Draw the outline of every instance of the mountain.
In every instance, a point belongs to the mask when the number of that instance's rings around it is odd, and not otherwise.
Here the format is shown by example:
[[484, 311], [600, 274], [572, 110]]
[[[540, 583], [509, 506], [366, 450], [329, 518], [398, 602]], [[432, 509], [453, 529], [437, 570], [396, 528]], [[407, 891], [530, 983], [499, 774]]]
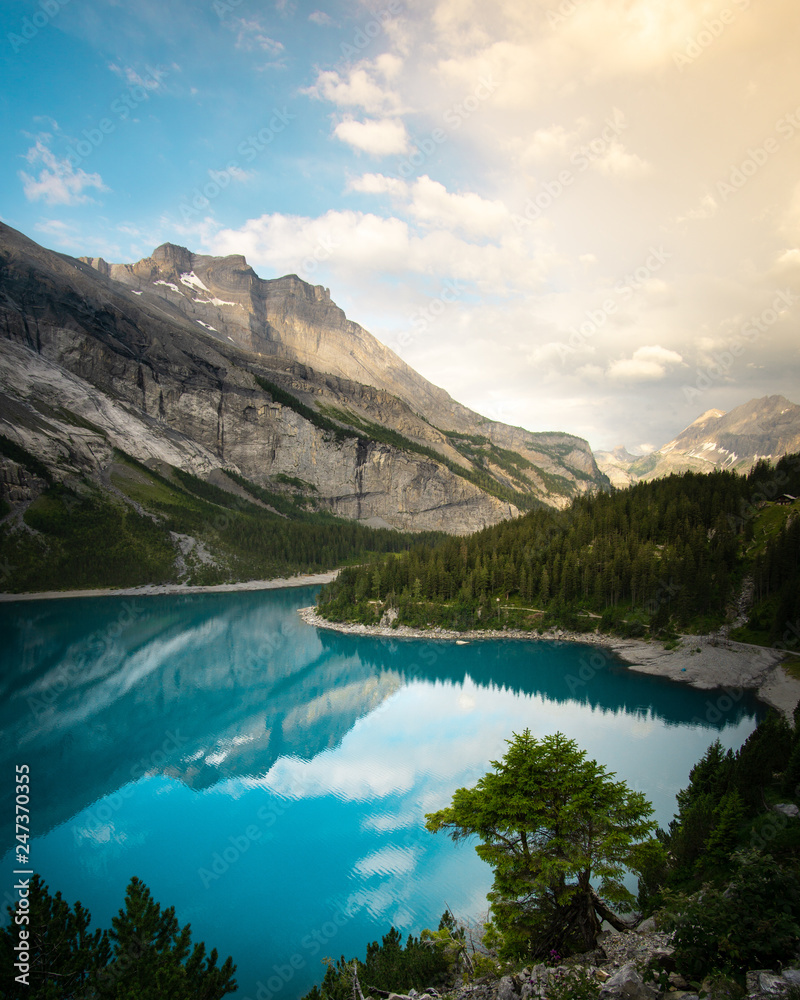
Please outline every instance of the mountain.
[[18, 515], [48, 484], [84, 481], [119, 497], [118, 452], [173, 480], [173, 470], [183, 470], [232, 494], [242, 493], [241, 480], [314, 510], [374, 525], [465, 534], [514, 516], [533, 505], [565, 506], [574, 495], [608, 487], [585, 440], [562, 433], [534, 433], [482, 418], [418, 374], [339, 309], [325, 288], [310, 285], [294, 275], [261, 280], [242, 256], [210, 257], [167, 243], [136, 264], [110, 264], [99, 258], [74, 258], [47, 250], [0, 223], [0, 431], [6, 440], [2, 460], [2, 495]]
[[594, 452], [598, 467], [608, 476], [614, 486], [625, 486], [641, 480], [647, 481], [686, 471], [706, 472], [720, 468], [748, 472], [761, 458], [775, 461], [784, 455], [800, 451], [800, 407], [779, 394], [751, 400], [727, 412], [715, 409], [706, 411], [668, 443], [646, 456], [632, 456], [619, 446], [611, 452]]

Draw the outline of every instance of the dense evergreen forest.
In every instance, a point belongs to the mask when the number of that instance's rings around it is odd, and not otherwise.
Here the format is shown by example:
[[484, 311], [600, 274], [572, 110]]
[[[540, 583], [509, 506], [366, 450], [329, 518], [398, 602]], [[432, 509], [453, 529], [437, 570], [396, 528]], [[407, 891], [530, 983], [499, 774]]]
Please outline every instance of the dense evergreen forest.
[[727, 471], [675, 475], [608, 494], [600, 493], [575, 499], [566, 510], [539, 509], [466, 538], [450, 537], [433, 546], [417, 546], [400, 557], [387, 557], [375, 565], [347, 569], [319, 595], [319, 610], [329, 620], [377, 623], [390, 608], [398, 611], [397, 624], [465, 629], [543, 629], [553, 625], [578, 631], [602, 630], [630, 636], [668, 635], [675, 630], [704, 632], [720, 626], [743, 586], [752, 587], [753, 605], [750, 622], [739, 637], [757, 642], [781, 642], [800, 616], [800, 502], [783, 503], [782, 495], [800, 496], [800, 455], [789, 455], [772, 465], [761, 460], [747, 476]]

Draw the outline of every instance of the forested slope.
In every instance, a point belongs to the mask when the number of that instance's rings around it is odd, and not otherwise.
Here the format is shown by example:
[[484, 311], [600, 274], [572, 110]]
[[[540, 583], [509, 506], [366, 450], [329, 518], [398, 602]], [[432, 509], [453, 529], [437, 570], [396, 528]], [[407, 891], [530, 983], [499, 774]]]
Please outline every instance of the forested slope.
[[665, 634], [671, 630], [706, 631], [722, 624], [746, 580], [752, 579], [754, 607], [749, 639], [774, 643], [800, 614], [800, 502], [778, 503], [783, 494], [800, 495], [800, 455], [786, 456], [774, 466], [762, 461], [746, 477], [733, 472], [687, 473], [608, 494], [578, 497], [565, 511], [537, 510], [462, 539], [446, 539], [433, 547], [417, 547], [400, 557], [387, 557], [374, 566], [347, 569], [319, 595], [320, 612], [331, 620], [375, 623], [390, 609], [398, 611], [397, 623], [420, 627], [436, 625], [459, 629], [516, 627], [534, 629], [553, 625], [586, 631], [598, 628], [628, 635]]

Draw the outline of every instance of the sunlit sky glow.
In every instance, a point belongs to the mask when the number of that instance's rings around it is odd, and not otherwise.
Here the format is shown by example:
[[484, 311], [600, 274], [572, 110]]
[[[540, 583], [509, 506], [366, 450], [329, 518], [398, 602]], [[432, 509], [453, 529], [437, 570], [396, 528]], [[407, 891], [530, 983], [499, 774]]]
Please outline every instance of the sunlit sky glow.
[[263, 278], [292, 272], [329, 288], [336, 303], [421, 373], [484, 415], [535, 430], [558, 429], [582, 435], [596, 448], [659, 446], [708, 408], [727, 410], [754, 397], [778, 393], [800, 403], [800, 59], [800, 7], [795, 0], [324, 0], [137, 0], [22, 0], [0, 8], [3, 74], [0, 218], [44, 245], [65, 252], [133, 262], [168, 240], [202, 253], [242, 253]]

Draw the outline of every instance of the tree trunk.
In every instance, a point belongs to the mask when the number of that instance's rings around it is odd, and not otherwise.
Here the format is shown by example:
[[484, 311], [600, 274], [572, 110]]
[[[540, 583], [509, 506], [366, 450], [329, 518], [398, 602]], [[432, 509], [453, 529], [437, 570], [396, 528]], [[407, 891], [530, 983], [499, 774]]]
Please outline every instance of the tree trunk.
[[602, 901], [594, 890], [590, 889], [592, 899], [593, 907], [597, 914], [618, 931], [630, 930], [632, 925], [624, 921], [611, 911]]

